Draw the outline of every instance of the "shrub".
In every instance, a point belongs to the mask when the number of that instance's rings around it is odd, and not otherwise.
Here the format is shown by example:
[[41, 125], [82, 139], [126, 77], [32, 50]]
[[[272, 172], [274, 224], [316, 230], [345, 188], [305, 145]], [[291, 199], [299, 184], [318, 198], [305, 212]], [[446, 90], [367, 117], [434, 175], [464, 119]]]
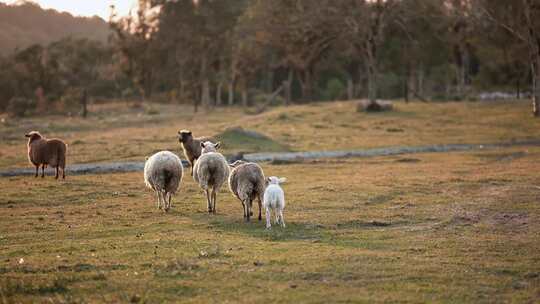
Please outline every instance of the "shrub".
[[341, 80], [337, 78], [332, 78], [326, 83], [326, 87], [321, 94], [324, 100], [334, 100], [338, 99], [343, 95], [345, 88], [345, 86]]
[[16, 117], [22, 117], [29, 114], [33, 109], [35, 106], [34, 102], [32, 100], [22, 97], [14, 97], [10, 99], [8, 106], [6, 110], [7, 111], [9, 115]]

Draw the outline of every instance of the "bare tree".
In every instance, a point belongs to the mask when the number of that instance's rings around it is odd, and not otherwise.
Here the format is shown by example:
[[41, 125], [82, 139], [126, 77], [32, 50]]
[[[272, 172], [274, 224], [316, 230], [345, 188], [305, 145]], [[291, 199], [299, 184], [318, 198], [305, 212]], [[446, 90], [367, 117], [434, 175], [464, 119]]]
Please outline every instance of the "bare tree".
[[519, 0], [513, 1], [491, 0], [475, 0], [476, 8], [481, 22], [483, 18], [493, 23], [499, 27], [510, 33], [520, 42], [526, 44], [529, 54], [529, 61], [532, 77], [532, 86], [533, 92], [532, 97], [533, 115], [540, 118], [540, 1], [536, 0]]

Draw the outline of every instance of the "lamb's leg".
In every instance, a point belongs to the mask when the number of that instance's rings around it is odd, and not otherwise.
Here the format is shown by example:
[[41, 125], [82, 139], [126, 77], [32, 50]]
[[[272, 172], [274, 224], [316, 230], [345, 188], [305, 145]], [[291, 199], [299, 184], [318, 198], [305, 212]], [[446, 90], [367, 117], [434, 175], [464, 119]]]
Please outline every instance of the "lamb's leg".
[[211, 213], [212, 213], [212, 208], [210, 194], [209, 189], [206, 189], [205, 191], [207, 200], [207, 204], [208, 212]]
[[266, 229], [270, 229], [271, 227], [271, 213], [269, 208], [266, 208]]
[[37, 165], [36, 168], [35, 178], [37, 178], [39, 174], [39, 165]]
[[44, 178], [44, 174], [45, 164], [42, 164], [42, 172], [41, 177]]
[[217, 193], [216, 195], [217, 189], [214, 187], [213, 186], [212, 193], [212, 198], [213, 212], [215, 215], [216, 211], [216, 197]]
[[279, 216], [281, 224], [281, 225], [284, 229], [286, 226], [284, 220], [283, 213], [283, 209], [280, 209], [279, 212]]

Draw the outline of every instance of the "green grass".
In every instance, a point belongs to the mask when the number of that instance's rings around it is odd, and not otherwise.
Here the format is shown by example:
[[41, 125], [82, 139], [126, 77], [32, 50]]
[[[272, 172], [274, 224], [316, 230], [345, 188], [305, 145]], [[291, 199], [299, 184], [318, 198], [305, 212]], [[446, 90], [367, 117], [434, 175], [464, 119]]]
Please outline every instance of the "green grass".
[[[184, 177], [180, 191], [174, 198], [172, 211], [166, 215], [156, 209], [153, 194], [143, 186], [142, 172], [115, 174], [70, 176], [64, 181], [27, 177], [0, 178], [0, 303], [41, 302], [64, 303], [126, 302], [145, 303], [179, 302], [382, 303], [388, 302], [499, 303], [537, 303], [540, 295], [540, 188], [539, 168], [540, 147], [514, 147], [494, 150], [367, 158], [329, 159], [280, 165], [262, 164], [266, 175], [286, 176], [289, 181], [283, 185], [287, 199], [285, 214], [286, 228], [264, 229], [264, 221], [243, 222], [241, 205], [224, 186], [218, 196], [217, 215], [207, 215], [205, 198], [190, 176]], [[267, 135], [261, 147], [282, 145], [293, 150], [337, 148], [454, 142], [476, 142], [532, 138], [538, 135], [536, 120], [529, 120], [525, 105], [460, 103], [440, 104], [397, 104], [398, 112], [369, 115], [350, 112], [352, 102], [280, 108], [255, 116], [245, 116], [234, 108], [202, 117], [196, 123], [190, 114], [161, 109], [151, 118], [132, 110], [113, 109], [110, 115], [105, 111], [97, 114], [104, 123], [92, 131], [86, 128], [94, 122], [75, 118], [57, 123], [70, 131], [52, 134], [69, 138], [71, 162], [138, 158], [151, 151], [169, 147], [177, 150], [176, 129], [191, 128], [196, 135], [216, 135], [235, 125]], [[14, 138], [0, 143], [1, 166], [25, 165], [24, 139]], [[257, 148], [236, 133], [223, 139], [227, 151]], [[29, 119], [9, 127], [12, 132], [21, 132], [35, 120]], [[0, 128], [0, 136], [7, 138], [9, 132]], [[228, 123], [221, 115], [228, 115], [234, 123]], [[404, 132], [387, 131], [391, 127]]]
[[[265, 230], [263, 222], [243, 223], [240, 204], [224, 187], [218, 196], [217, 216], [206, 214], [203, 194], [190, 178], [186, 178], [169, 214], [156, 210], [152, 194], [142, 187], [141, 173], [71, 176], [63, 183], [49, 178], [14, 177], [1, 179], [0, 208], [0, 296], [8, 301], [111, 302], [138, 301], [152, 303], [167, 301], [204, 302], [210, 300], [251, 303], [256, 301], [325, 303], [332, 302], [535, 302], [540, 291], [539, 187], [536, 167], [540, 156], [540, 148], [527, 148], [526, 156], [511, 160], [493, 162], [492, 157], [500, 152], [479, 152], [417, 155], [418, 163], [396, 162], [397, 156], [366, 159], [346, 159], [282, 166], [262, 165], [267, 175], [288, 176], [288, 183], [283, 185], [289, 202], [284, 215], [288, 227]], [[524, 149], [505, 149], [509, 153], [524, 152]]]

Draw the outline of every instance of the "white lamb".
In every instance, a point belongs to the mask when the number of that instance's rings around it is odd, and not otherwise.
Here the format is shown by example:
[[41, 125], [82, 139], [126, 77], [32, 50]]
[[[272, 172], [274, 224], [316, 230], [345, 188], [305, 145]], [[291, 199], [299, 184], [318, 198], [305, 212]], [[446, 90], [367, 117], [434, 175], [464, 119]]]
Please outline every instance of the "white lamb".
[[163, 209], [166, 213], [172, 206], [172, 195], [175, 194], [178, 189], [183, 176], [183, 167], [180, 158], [170, 151], [161, 151], [148, 158], [145, 164], [144, 171], [144, 178], [146, 186], [155, 191], [157, 198], [157, 205], [158, 209]]
[[267, 178], [268, 185], [264, 193], [263, 202], [264, 207], [266, 210], [266, 228], [269, 229], [271, 228], [270, 217], [271, 219], [271, 209], [274, 210], [275, 218], [275, 224], [281, 224], [282, 227], [285, 227], [285, 224], [283, 214], [283, 210], [285, 206], [285, 199], [284, 192], [279, 184], [286, 182], [286, 178], [280, 178], [273, 176]]

